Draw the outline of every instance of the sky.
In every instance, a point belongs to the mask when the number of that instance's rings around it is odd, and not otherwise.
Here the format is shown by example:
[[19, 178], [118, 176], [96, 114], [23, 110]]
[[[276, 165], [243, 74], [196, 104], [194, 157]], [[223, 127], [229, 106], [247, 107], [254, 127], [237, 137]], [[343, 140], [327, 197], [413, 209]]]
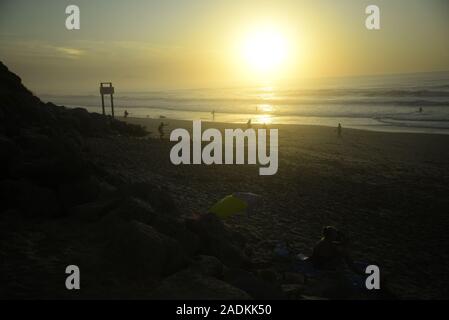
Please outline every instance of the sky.
[[[69, 0], [0, 0], [0, 60], [21, 77], [26, 85], [37, 94], [75, 94], [96, 92], [100, 81], [111, 81], [124, 91], [144, 91], [189, 88], [204, 88], [263, 85], [295, 86], [304, 79], [366, 75], [444, 71], [449, 70], [449, 0], [316, 0], [312, 1], [290, 0], [159, 0]], [[78, 5], [81, 13], [81, 29], [69, 31], [65, 26], [65, 7], [72, 4]], [[367, 30], [365, 26], [365, 8], [372, 4], [380, 6], [381, 30]]]

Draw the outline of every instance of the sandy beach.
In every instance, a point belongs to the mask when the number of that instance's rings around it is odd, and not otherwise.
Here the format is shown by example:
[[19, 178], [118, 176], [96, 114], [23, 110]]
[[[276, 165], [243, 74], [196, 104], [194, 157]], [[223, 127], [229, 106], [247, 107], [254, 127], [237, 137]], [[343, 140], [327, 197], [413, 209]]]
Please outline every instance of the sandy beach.
[[[436, 0], [418, 1], [334, 1], [158, 1], [45, 1], [41, 2], [0, 0], [0, 300], [145, 300], [144, 315], [161, 314], [169, 316], [259, 315], [304, 314], [309, 300], [356, 301], [323, 308], [310, 304], [313, 314], [327, 311], [334, 317], [340, 305], [346, 314], [359, 317], [373, 311], [387, 313], [396, 300], [449, 300], [449, 1]], [[376, 305], [360, 304], [360, 300], [376, 301]], [[388, 300], [387, 312], [378, 302]], [[414, 310], [399, 303], [402, 312]]]
[[[258, 176], [257, 166], [243, 165], [233, 166], [171, 165], [168, 152], [173, 144], [168, 139], [168, 133], [175, 128], [191, 128], [192, 122], [162, 119], [167, 124], [165, 140], [160, 141], [156, 134], [160, 119], [131, 119], [127, 122], [143, 125], [152, 132], [153, 138], [141, 140], [122, 139], [117, 141], [90, 140], [97, 162], [104, 163], [106, 169], [117, 173], [125, 179], [157, 182], [169, 188], [186, 215], [206, 212], [217, 200], [236, 191], [253, 192], [261, 195], [264, 200], [260, 211], [250, 216], [235, 216], [226, 221], [228, 225], [247, 236], [253, 251], [252, 259], [262, 264], [270, 262], [274, 243], [278, 240], [287, 240], [295, 252], [308, 254], [320, 236], [321, 228], [326, 225], [335, 225], [349, 236], [353, 258], [378, 262], [393, 291], [405, 298], [440, 298], [449, 296], [445, 285], [448, 281], [449, 252], [447, 229], [449, 222], [447, 215], [449, 184], [448, 148], [449, 136], [424, 134], [385, 133], [343, 129], [343, 138], [337, 138], [336, 128], [316, 126], [273, 125], [269, 128], [279, 128], [279, 172], [273, 176]], [[219, 123], [203, 123], [203, 128], [213, 127], [220, 129], [237, 127], [238, 125]]]
[[[114, 119], [79, 108], [74, 109], [43, 102], [24, 87], [19, 78], [0, 64], [0, 75], [3, 79], [0, 103], [2, 158], [0, 233], [1, 282], [0, 297], [26, 299], [136, 298], [157, 299], [384, 299], [448, 299], [448, 206], [449, 176], [448, 155], [449, 135], [417, 134], [373, 132], [343, 128], [342, 136], [338, 136], [336, 127], [269, 124], [268, 129], [279, 129], [278, 172], [273, 175], [259, 176], [259, 165], [172, 165], [169, 152], [176, 142], [169, 141], [170, 131], [179, 128], [192, 129], [192, 122], [168, 119], [122, 118]], [[334, 273], [329, 280], [323, 275], [310, 280], [304, 272], [292, 269], [297, 254], [310, 255], [323, 226], [334, 225], [347, 236], [352, 259], [380, 266], [383, 291], [374, 293], [347, 287], [349, 277], [342, 284]], [[235, 214], [226, 219], [207, 212], [217, 201], [236, 192], [250, 192], [261, 196], [261, 204], [249, 214]], [[70, 263], [82, 268], [83, 291], [66, 290], [66, 268]], [[247, 125], [204, 121], [201, 128], [233, 129]], [[274, 249], [279, 242], [287, 242], [289, 252], [281, 258]], [[166, 124], [164, 138], [160, 139], [158, 129], [161, 120]]]

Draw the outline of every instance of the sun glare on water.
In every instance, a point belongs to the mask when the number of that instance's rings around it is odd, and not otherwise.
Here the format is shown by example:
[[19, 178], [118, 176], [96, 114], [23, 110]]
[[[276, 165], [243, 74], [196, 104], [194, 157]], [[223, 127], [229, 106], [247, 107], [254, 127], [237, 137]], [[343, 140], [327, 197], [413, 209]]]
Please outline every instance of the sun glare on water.
[[255, 118], [254, 124], [255, 123], [268, 125], [273, 123], [273, 119], [271, 115], [267, 114], [263, 114], [261, 115], [257, 115]]

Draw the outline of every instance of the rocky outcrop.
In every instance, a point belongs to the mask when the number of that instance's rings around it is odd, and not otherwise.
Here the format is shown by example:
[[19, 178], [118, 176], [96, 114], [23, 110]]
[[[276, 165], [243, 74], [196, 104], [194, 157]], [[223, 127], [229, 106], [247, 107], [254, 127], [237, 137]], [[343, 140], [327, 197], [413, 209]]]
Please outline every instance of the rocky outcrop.
[[43, 102], [24, 87], [19, 77], [11, 72], [0, 61], [0, 159], [2, 184], [4, 201], [0, 204], [0, 212], [11, 209], [17, 209], [34, 217], [63, 217], [75, 206], [94, 201], [105, 196], [108, 191], [102, 176], [98, 174], [85, 149], [85, 138], [98, 135], [120, 135], [141, 136], [146, 132], [140, 127], [131, 125], [96, 114], [92, 114], [81, 108], [71, 109]]
[[187, 256], [180, 245], [177, 241], [159, 232], [154, 228], [141, 222], [136, 221], [126, 222], [114, 217], [110, 217], [101, 221], [105, 234], [105, 238], [108, 239], [105, 244], [104, 255], [104, 259], [110, 263], [116, 271], [135, 279], [144, 279], [147, 277], [159, 277], [163, 275], [171, 274], [187, 266], [188, 262]]
[[79, 135], [83, 136], [87, 136], [117, 133], [132, 136], [144, 136], [146, 133], [142, 127], [103, 117], [101, 114], [88, 113], [85, 109], [80, 108], [70, 109], [50, 103], [44, 103], [23, 85], [20, 77], [9, 71], [5, 65], [0, 62], [0, 134], [7, 136], [20, 136], [22, 131], [26, 128], [30, 128], [37, 129], [40, 133], [53, 138], [60, 137], [66, 142], [72, 140], [79, 140]]
[[[247, 254], [245, 237], [229, 228], [215, 215], [207, 214], [186, 218], [169, 191], [159, 183], [145, 182], [126, 183], [92, 161], [87, 141], [93, 137], [106, 137], [113, 139], [118, 135], [133, 137], [146, 135], [142, 128], [111, 119], [98, 114], [92, 114], [81, 108], [70, 109], [41, 101], [22, 85], [21, 80], [0, 63], [0, 203], [0, 259], [0, 273], [6, 280], [0, 287], [0, 298], [15, 296], [25, 298], [101, 298], [110, 297], [117, 298], [192, 299], [276, 299], [299, 296], [297, 286], [285, 284], [282, 289], [274, 272], [257, 272]], [[64, 267], [69, 263], [78, 263], [88, 284], [78, 293], [69, 292], [63, 287]], [[25, 270], [19, 279], [14, 272], [22, 263]], [[50, 291], [45, 283], [52, 283]]]
[[206, 299], [211, 300], [248, 300], [252, 298], [245, 292], [227, 283], [210, 276], [195, 272], [191, 270], [184, 270], [167, 278], [152, 292], [151, 297], [155, 299], [189, 300], [202, 300]]
[[201, 245], [200, 250], [201, 253], [207, 255], [215, 256], [226, 265], [230, 267], [242, 268], [246, 269], [251, 267], [251, 262], [244, 252], [244, 243], [238, 241], [229, 230], [225, 226], [221, 220], [215, 214], [206, 214], [198, 217], [186, 220], [187, 228], [199, 236]]

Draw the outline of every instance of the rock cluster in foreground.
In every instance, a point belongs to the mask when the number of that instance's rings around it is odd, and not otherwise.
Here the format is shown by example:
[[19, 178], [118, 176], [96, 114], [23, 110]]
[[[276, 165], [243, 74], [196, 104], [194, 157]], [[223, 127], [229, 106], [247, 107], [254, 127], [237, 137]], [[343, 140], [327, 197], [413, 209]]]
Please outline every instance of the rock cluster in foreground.
[[[209, 214], [187, 217], [177, 208], [169, 190], [149, 182], [126, 183], [116, 176], [90, 161], [88, 144], [84, 142], [91, 137], [109, 137], [113, 139], [117, 136], [141, 137], [147, 134], [142, 127], [128, 124], [80, 109], [70, 109], [41, 101], [23, 86], [20, 79], [0, 63], [0, 193], [1, 197], [0, 224], [0, 284], [0, 298], [127, 298], [176, 299], [303, 299], [306, 288], [303, 277], [297, 274], [287, 274], [278, 268], [254, 265], [245, 249], [246, 237], [231, 230], [216, 216]], [[65, 267], [72, 264], [80, 266], [82, 291], [68, 291], [65, 287]]]
[[[260, 294], [269, 297], [284, 297], [278, 286], [267, 283], [248, 272], [252, 265], [242, 250], [244, 243], [235, 240], [234, 236], [217, 217], [209, 215], [186, 219], [175, 206], [169, 191], [148, 183], [126, 184], [89, 160], [89, 151], [84, 140], [90, 137], [123, 135], [138, 137], [147, 134], [143, 128], [89, 113], [83, 109], [70, 109], [41, 101], [22, 85], [21, 79], [0, 64], [0, 154], [1, 234], [0, 254], [2, 262], [0, 295], [5, 298], [105, 298], [109, 297], [171, 299], [244, 299], [257, 298], [258, 290], [250, 290], [254, 286], [265, 289]], [[70, 292], [64, 288], [65, 267], [70, 264], [79, 265], [82, 276], [82, 291]], [[247, 272], [249, 281], [240, 281], [242, 272]]]

